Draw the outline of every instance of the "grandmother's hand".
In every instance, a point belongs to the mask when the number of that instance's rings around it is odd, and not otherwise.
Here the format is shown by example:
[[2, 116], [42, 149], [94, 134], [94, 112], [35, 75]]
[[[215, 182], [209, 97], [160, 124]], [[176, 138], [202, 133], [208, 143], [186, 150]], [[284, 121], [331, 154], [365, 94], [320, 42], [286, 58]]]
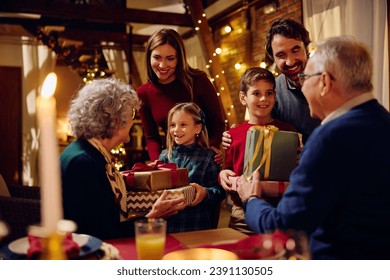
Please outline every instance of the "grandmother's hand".
[[180, 211], [184, 209], [187, 205], [185, 201], [184, 197], [182, 197], [171, 199], [166, 199], [168, 194], [168, 193], [165, 189], [164, 191], [154, 204], [151, 211], [145, 216], [148, 218], [166, 218], [173, 215], [177, 214]]

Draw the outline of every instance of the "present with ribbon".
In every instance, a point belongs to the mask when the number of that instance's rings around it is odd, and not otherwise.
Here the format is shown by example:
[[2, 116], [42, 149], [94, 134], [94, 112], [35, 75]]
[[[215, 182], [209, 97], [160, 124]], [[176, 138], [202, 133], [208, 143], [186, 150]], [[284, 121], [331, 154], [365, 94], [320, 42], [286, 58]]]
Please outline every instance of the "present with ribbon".
[[[156, 191], [146, 192], [142, 192], [136, 191], [138, 192], [131, 191], [127, 192], [127, 202], [128, 208], [130, 215], [134, 212], [149, 212], [152, 208], [153, 205], [159, 197], [160, 197], [164, 190], [158, 190]], [[187, 205], [191, 205], [192, 202], [195, 196], [195, 188], [189, 185], [171, 189], [167, 189], [168, 194], [166, 199], [172, 199], [182, 197], [184, 197]]]
[[276, 181], [289, 181], [289, 177], [292, 170], [296, 167], [299, 143], [298, 133], [287, 131], [280, 131], [277, 127], [270, 125], [265, 126], [252, 126], [247, 132], [245, 153], [244, 162], [244, 169], [243, 173], [249, 181], [255, 171], [259, 170], [261, 175], [261, 180]]
[[123, 171], [122, 172], [126, 185], [128, 191], [153, 191], [172, 188], [188, 185], [189, 184], [188, 175], [188, 170], [185, 168], [177, 168], [177, 165], [174, 163], [162, 163], [158, 161], [150, 165], [145, 164], [141, 163], [136, 163], [131, 170]]

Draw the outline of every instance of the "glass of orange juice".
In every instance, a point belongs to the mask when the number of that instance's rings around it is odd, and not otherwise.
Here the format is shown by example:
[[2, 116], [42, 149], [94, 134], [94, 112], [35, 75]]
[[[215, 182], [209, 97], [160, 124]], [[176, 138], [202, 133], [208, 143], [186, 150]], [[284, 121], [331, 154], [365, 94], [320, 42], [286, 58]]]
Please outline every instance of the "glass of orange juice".
[[142, 219], [135, 221], [135, 236], [136, 244], [137, 256], [139, 260], [158, 260], [163, 258], [164, 252], [166, 236], [166, 220], [162, 219]]

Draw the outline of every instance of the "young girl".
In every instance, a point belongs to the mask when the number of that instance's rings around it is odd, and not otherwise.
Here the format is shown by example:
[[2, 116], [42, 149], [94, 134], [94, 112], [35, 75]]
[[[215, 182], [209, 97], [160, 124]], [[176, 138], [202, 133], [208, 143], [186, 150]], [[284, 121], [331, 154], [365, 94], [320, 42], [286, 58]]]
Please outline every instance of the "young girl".
[[163, 150], [159, 158], [159, 160], [165, 163], [171, 162], [176, 163], [179, 168], [187, 168], [189, 172], [189, 179], [190, 183], [196, 190], [196, 195], [191, 204], [182, 211], [168, 219], [168, 232], [175, 232], [190, 231], [216, 228], [218, 221], [220, 203], [225, 197], [225, 192], [218, 183], [219, 166], [214, 161], [215, 153], [209, 148], [208, 135], [207, 129], [205, 125], [205, 115], [195, 103], [179, 103], [169, 111], [168, 118], [167, 149]]

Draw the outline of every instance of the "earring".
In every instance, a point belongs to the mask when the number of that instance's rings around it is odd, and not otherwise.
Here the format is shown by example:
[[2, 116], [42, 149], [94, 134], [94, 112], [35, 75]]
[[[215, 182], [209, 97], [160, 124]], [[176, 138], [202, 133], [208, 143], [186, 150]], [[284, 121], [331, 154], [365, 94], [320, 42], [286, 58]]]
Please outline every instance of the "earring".
[[199, 134], [196, 134], [196, 138], [200, 137], [199, 136]]

